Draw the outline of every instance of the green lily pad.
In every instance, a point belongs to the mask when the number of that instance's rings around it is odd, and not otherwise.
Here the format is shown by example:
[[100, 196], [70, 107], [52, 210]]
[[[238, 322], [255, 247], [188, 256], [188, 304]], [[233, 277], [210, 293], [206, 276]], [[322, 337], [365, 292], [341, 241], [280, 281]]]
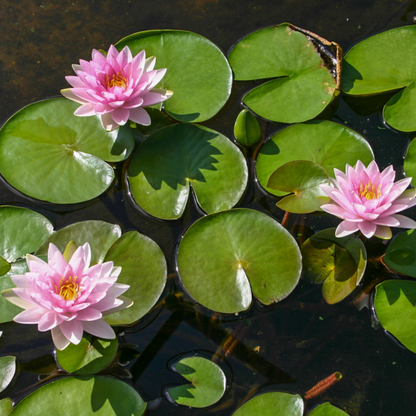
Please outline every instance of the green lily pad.
[[23, 193], [37, 199], [59, 204], [71, 204], [90, 200], [102, 194], [112, 183], [114, 176], [113, 168], [105, 162], [118, 162], [128, 157], [134, 146], [134, 139], [130, 128], [126, 127], [110, 132], [104, 130], [98, 117], [77, 117], [72, 114], [79, 105], [64, 98], [55, 98], [34, 103], [25, 107], [9, 119], [0, 131], [0, 172], [11, 185]]
[[294, 193], [275, 203], [282, 210], [294, 213], [309, 213], [320, 209], [321, 204], [317, 197], [327, 195], [321, 190], [320, 185], [329, 183], [329, 179], [324, 169], [319, 165], [307, 160], [295, 160], [284, 164], [274, 171], [268, 180], [267, 187], [275, 190]]
[[12, 402], [10, 398], [5, 398], [1, 400], [0, 401], [0, 414], [3, 416], [7, 416], [12, 412], [13, 408]]
[[205, 127], [188, 124], [176, 124], [160, 130], [148, 137], [133, 157], [129, 166], [128, 174], [132, 195], [139, 206], [153, 216], [164, 219], [175, 219], [181, 217], [189, 197], [191, 184], [199, 204], [204, 211], [211, 213], [231, 208], [239, 201], [246, 187], [248, 174], [246, 162], [241, 152], [233, 143], [220, 133]]
[[72, 224], [52, 234], [37, 250], [36, 255], [42, 255], [46, 256], [48, 252], [49, 243], [52, 243], [63, 253], [70, 241], [74, 241], [77, 247], [89, 242], [91, 249], [91, 264], [102, 263], [107, 252], [111, 246], [121, 235], [121, 229], [119, 225], [100, 221], [91, 220]]
[[167, 72], [158, 87], [173, 91], [173, 96], [163, 104], [165, 111], [174, 119], [185, 122], [202, 122], [214, 116], [224, 105], [230, 96], [232, 83], [232, 72], [227, 60], [219, 48], [206, 38], [193, 32], [178, 30], [150, 30], [136, 33], [124, 38], [117, 43], [116, 47], [120, 50], [125, 46], [129, 46], [134, 56], [144, 49], [147, 57], [156, 56], [156, 68], [167, 68]]
[[286, 163], [295, 160], [307, 160], [321, 166], [329, 177], [334, 177], [334, 167], [344, 172], [347, 163], [354, 167], [358, 159], [367, 166], [374, 157], [370, 145], [360, 134], [342, 125], [329, 121], [313, 121], [306, 123], [293, 125], [281, 130], [274, 135], [263, 145], [257, 158], [256, 171], [258, 179], [263, 188], [272, 194], [279, 196], [287, 195], [288, 192], [277, 191], [267, 187], [268, 180], [274, 171]]
[[[8, 206], [0, 206], [0, 256], [9, 263], [13, 262], [20, 257], [37, 250], [41, 243], [53, 233], [53, 226], [47, 218], [36, 212], [25, 208]], [[4, 261], [0, 261], [0, 266], [6, 267]]]
[[2, 276], [8, 272], [11, 268], [11, 267], [10, 263], [6, 261], [3, 257], [0, 256], [0, 276]]
[[387, 248], [386, 253], [383, 259], [386, 264], [392, 269], [402, 274], [416, 278], [416, 230], [413, 229], [402, 232], [394, 238]]
[[232, 416], [251, 416], [255, 415], [268, 416], [303, 416], [304, 402], [300, 396], [281, 392], [271, 392], [269, 393], [265, 393], [257, 396], [245, 403], [238, 409], [234, 412]]
[[2, 356], [4, 357], [0, 357], [0, 392], [4, 391], [8, 386], [12, 380], [16, 372], [16, 357], [12, 356]]
[[416, 26], [407, 26], [389, 30], [366, 39], [353, 47], [346, 55], [343, 63], [342, 82], [342, 89], [345, 93], [355, 95], [363, 95], [379, 93], [402, 89], [388, 101], [383, 110], [383, 115], [387, 123], [399, 131], [416, 131]]
[[229, 55], [229, 61], [234, 72], [236, 80], [255, 80], [280, 77], [256, 87], [243, 97], [243, 101], [250, 109], [260, 116], [273, 121], [285, 123], [297, 123], [312, 119], [322, 112], [335, 96], [336, 92], [336, 82], [324, 59], [308, 37], [286, 22], [279, 25], [258, 30], [245, 37], [236, 44]]
[[409, 145], [404, 159], [404, 170], [406, 174], [407, 177], [412, 177], [412, 186], [415, 187], [416, 183], [416, 140], [412, 140]]
[[105, 257], [104, 261], [113, 261], [116, 266], [122, 266], [122, 271], [117, 282], [131, 285], [125, 294], [128, 298], [134, 301], [134, 304], [129, 308], [110, 314], [104, 318], [110, 325], [127, 325], [137, 321], [147, 313], [154, 305], [158, 300], [165, 286], [167, 277], [167, 270], [166, 261], [163, 253], [159, 246], [151, 239], [135, 231], [131, 231], [122, 235], [111, 247]]
[[303, 274], [302, 278], [313, 283], [323, 283], [323, 296], [327, 303], [332, 304], [336, 303], [342, 300], [354, 290], [361, 280], [365, 272], [367, 261], [367, 256], [365, 247], [362, 241], [353, 235], [340, 238], [335, 237], [335, 228], [329, 228], [314, 235], [305, 241], [301, 248], [303, 263]]
[[77, 345], [71, 343], [63, 350], [56, 349], [56, 358], [60, 366], [66, 371], [75, 375], [89, 375], [97, 373], [108, 367], [111, 362], [113, 361], [118, 349], [118, 339], [108, 340], [98, 339], [89, 335], [84, 334], [81, 342]]
[[239, 114], [234, 125], [234, 135], [238, 143], [244, 146], [249, 147], [253, 146], [260, 141], [262, 134], [261, 129], [258, 122], [256, 118], [249, 110], [243, 109]]
[[96, 376], [84, 377], [66, 377], [43, 386], [36, 390], [16, 405], [12, 412], [13, 416], [42, 416], [48, 414], [52, 415], [79, 416], [119, 416], [123, 415], [136, 416], [142, 416], [146, 409], [146, 404], [137, 392], [126, 383], [111, 377]]
[[170, 398], [178, 404], [191, 407], [198, 408], [207, 407], [219, 401], [222, 397], [226, 388], [226, 379], [225, 375], [219, 366], [205, 358], [201, 357], [189, 357], [181, 360], [173, 365], [173, 368], [186, 379], [192, 383], [171, 388], [168, 391]]
[[416, 332], [414, 326], [416, 319], [416, 282], [406, 280], [387, 280], [376, 286], [376, 292], [374, 300], [374, 305], [377, 316], [383, 328], [388, 331], [393, 335], [407, 348], [414, 353], [416, 353]]
[[309, 416], [348, 416], [348, 414], [342, 410], [334, 406], [328, 402], [319, 405], [312, 410], [308, 415]]
[[293, 291], [299, 280], [301, 268], [301, 259], [299, 249], [293, 237], [277, 222], [265, 214], [249, 209], [235, 209], [206, 216], [198, 220], [187, 230], [179, 246], [177, 261], [179, 275], [186, 291], [199, 303], [215, 311], [227, 313], [235, 313], [248, 309], [252, 302], [252, 294], [264, 304], [268, 305], [283, 299]]

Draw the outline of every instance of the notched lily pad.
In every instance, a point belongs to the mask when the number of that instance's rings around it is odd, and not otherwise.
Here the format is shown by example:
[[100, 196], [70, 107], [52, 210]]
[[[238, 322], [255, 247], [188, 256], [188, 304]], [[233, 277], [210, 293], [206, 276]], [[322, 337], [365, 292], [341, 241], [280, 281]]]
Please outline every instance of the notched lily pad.
[[224, 373], [219, 366], [205, 358], [201, 357], [189, 357], [181, 360], [173, 365], [173, 368], [186, 379], [192, 383], [168, 389], [168, 394], [172, 400], [181, 405], [197, 408], [202, 408], [210, 406], [220, 400], [224, 393], [226, 388], [226, 378]]
[[265, 214], [249, 209], [235, 209], [206, 216], [197, 221], [187, 230], [180, 244], [177, 259], [178, 271], [185, 289], [197, 302], [215, 311], [227, 313], [235, 313], [248, 309], [252, 302], [252, 295], [264, 304], [268, 305], [282, 300], [294, 290], [299, 280], [301, 268], [301, 259], [299, 249], [293, 237], [277, 222]]
[[12, 380], [16, 372], [16, 357], [12, 356], [4, 356], [0, 358], [0, 393], [4, 391], [8, 386]]
[[324, 169], [319, 165], [307, 160], [295, 160], [284, 164], [273, 172], [268, 181], [267, 187], [279, 191], [293, 193], [285, 197], [275, 204], [283, 210], [294, 213], [309, 213], [320, 209], [321, 204], [318, 199], [318, 197], [327, 195], [320, 188], [320, 184], [328, 184], [329, 178]]
[[366, 39], [356, 45], [346, 54], [343, 65], [342, 88], [343, 92], [353, 95], [364, 95], [380, 93], [401, 89], [387, 103], [383, 110], [383, 115], [387, 123], [395, 129], [408, 132], [416, 130], [416, 70], [416, 26], [406, 26], [389, 30]]
[[231, 141], [221, 134], [205, 127], [188, 124], [176, 124], [160, 130], [148, 137], [133, 157], [130, 163], [128, 171], [130, 188], [134, 199], [140, 207], [153, 216], [164, 219], [175, 219], [180, 218], [186, 206], [189, 197], [191, 184], [199, 204], [204, 211], [211, 213], [231, 208], [237, 203], [245, 191], [248, 175], [246, 162], [241, 152]]
[[278, 25], [258, 30], [241, 39], [233, 48], [228, 58], [235, 75], [235, 80], [258, 80], [278, 77], [255, 88], [243, 97], [243, 101], [250, 109], [260, 116], [273, 121], [287, 123], [296, 123], [312, 119], [322, 112], [325, 108], [339, 92], [340, 66], [343, 52], [335, 42], [330, 42], [314, 34], [287, 23]]
[[383, 259], [386, 264], [392, 269], [402, 274], [416, 278], [416, 230], [412, 229], [400, 233], [394, 238], [387, 248], [386, 253]]
[[335, 228], [330, 228], [317, 233], [304, 242], [301, 248], [303, 260], [303, 274], [302, 278], [313, 283], [323, 283], [323, 296], [327, 303], [332, 304], [336, 303], [342, 300], [352, 292], [359, 283], [364, 274], [367, 261], [367, 256], [365, 247], [361, 240], [352, 235], [341, 238], [335, 238]]

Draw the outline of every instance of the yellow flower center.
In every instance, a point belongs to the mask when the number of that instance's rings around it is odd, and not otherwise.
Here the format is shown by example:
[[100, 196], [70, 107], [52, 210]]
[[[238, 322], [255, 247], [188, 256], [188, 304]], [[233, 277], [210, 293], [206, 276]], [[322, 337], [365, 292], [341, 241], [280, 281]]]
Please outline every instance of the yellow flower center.
[[80, 292], [80, 290], [79, 286], [76, 282], [77, 278], [75, 275], [74, 279], [71, 275], [66, 281], [64, 277], [61, 278], [59, 286], [59, 293], [58, 291], [58, 287], [55, 285], [56, 294], [57, 292], [63, 299], [68, 301], [71, 300], [77, 299]]
[[369, 181], [365, 186], [364, 188], [363, 183], [360, 183], [360, 187], [359, 194], [361, 197], [365, 197], [368, 200], [377, 199], [381, 197], [382, 195], [380, 190], [381, 188], [381, 184], [377, 187], [377, 191], [372, 183], [370, 179]]
[[126, 89], [127, 87], [127, 78], [123, 75], [121, 75], [118, 71], [117, 73], [113, 75], [111, 79], [109, 77], [107, 73], [106, 76], [106, 88], [109, 89], [116, 86]]

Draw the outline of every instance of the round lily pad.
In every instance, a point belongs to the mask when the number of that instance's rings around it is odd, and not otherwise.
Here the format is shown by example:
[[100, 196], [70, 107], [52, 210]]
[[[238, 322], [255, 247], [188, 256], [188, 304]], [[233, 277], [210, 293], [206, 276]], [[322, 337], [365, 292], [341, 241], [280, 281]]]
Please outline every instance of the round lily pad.
[[412, 229], [403, 232], [396, 236], [389, 245], [386, 251], [386, 253], [383, 259], [390, 268], [402, 274], [416, 278], [416, 230]]
[[242, 405], [232, 416], [251, 416], [255, 415], [268, 416], [303, 416], [304, 402], [300, 396], [281, 392], [271, 392], [259, 395], [250, 400]]
[[416, 354], [416, 332], [414, 326], [416, 319], [416, 282], [404, 280], [387, 280], [376, 286], [376, 292], [374, 300], [374, 305], [377, 316], [383, 328], [392, 334], [407, 348]]
[[324, 58], [309, 37], [297, 30], [287, 22], [279, 25], [258, 30], [241, 39], [234, 47], [229, 55], [229, 61], [234, 72], [236, 80], [255, 80], [279, 77], [263, 84], [253, 89], [243, 98], [243, 102], [253, 111], [260, 116], [273, 121], [287, 123], [296, 123], [312, 119], [322, 112], [332, 100], [336, 91], [336, 82]]
[[16, 357], [12, 356], [2, 356], [4, 357], [0, 357], [0, 392], [4, 391], [8, 386], [12, 380], [16, 372]]
[[42, 416], [48, 414], [52, 415], [79, 416], [118, 416], [122, 415], [137, 416], [143, 415], [146, 409], [146, 404], [137, 392], [126, 383], [111, 377], [95, 376], [89, 377], [67, 377], [53, 382], [43, 386], [36, 390], [17, 404], [13, 411], [13, 416]]
[[170, 388], [168, 391], [170, 398], [178, 404], [191, 407], [198, 408], [207, 407], [219, 401], [225, 392], [226, 386], [226, 378], [224, 373], [219, 366], [205, 358], [201, 357], [189, 357], [181, 360], [173, 365], [173, 368], [186, 379], [192, 383], [184, 385]]
[[63, 253], [70, 241], [74, 241], [78, 247], [86, 243], [90, 243], [91, 253], [91, 264], [102, 263], [107, 252], [111, 246], [121, 235], [121, 230], [120, 226], [116, 224], [112, 224], [102, 221], [91, 220], [72, 224], [53, 233], [37, 250], [36, 255], [42, 255], [46, 256], [48, 252], [49, 243], [53, 243]]
[[384, 107], [383, 115], [387, 123], [398, 130], [405, 131], [416, 131], [416, 26], [407, 26], [389, 30], [366, 39], [353, 47], [346, 55], [343, 63], [342, 82], [342, 89], [345, 93], [355, 95], [365, 95], [385, 92], [400, 89], [398, 93], [391, 98]]
[[7, 121], [0, 131], [0, 172], [11, 185], [26, 195], [42, 200], [58, 204], [71, 204], [90, 200], [102, 194], [112, 183], [114, 176], [113, 168], [105, 162], [118, 162], [128, 157], [134, 146], [134, 139], [131, 131], [128, 127], [120, 128], [110, 133], [104, 130], [98, 117], [78, 117], [72, 114], [79, 105], [64, 98], [55, 98], [34, 103], [23, 108]]
[[301, 259], [299, 249], [293, 237], [277, 222], [265, 214], [249, 209], [235, 209], [206, 216], [194, 223], [186, 232], [179, 246], [177, 261], [179, 275], [186, 291], [199, 303], [212, 310], [227, 313], [235, 313], [248, 309], [252, 302], [252, 294], [264, 304], [268, 305], [283, 299], [293, 291], [299, 280], [301, 268]]
[[307, 160], [295, 160], [284, 164], [274, 171], [268, 180], [267, 187], [276, 190], [286, 192], [291, 192], [291, 194], [277, 202], [277, 206], [283, 210], [294, 213], [309, 213], [320, 209], [321, 204], [317, 197], [326, 195], [320, 188], [320, 184], [328, 184], [329, 180], [328, 176], [323, 168], [317, 164]]
[[234, 125], [234, 135], [238, 143], [244, 146], [249, 147], [253, 146], [260, 141], [262, 134], [261, 129], [257, 120], [255, 116], [251, 112], [244, 108], [239, 114]]
[[348, 414], [342, 410], [334, 406], [328, 402], [326, 402], [319, 405], [312, 410], [308, 415], [309, 416], [348, 416]]
[[156, 69], [167, 68], [166, 73], [158, 87], [173, 91], [173, 96], [163, 104], [165, 110], [169, 115], [177, 120], [185, 122], [202, 122], [214, 116], [224, 105], [230, 96], [232, 83], [232, 72], [227, 60], [219, 48], [206, 38], [193, 32], [178, 30], [152, 30], [135, 33], [117, 42], [116, 47], [120, 50], [125, 46], [129, 47], [134, 55], [145, 49], [147, 57], [156, 56]]
[[189, 196], [191, 186], [202, 209], [209, 213], [231, 208], [239, 201], [246, 187], [248, 174], [246, 162], [241, 152], [233, 143], [220, 133], [205, 127], [188, 124], [176, 124], [162, 129], [149, 136], [132, 158], [128, 171], [130, 187], [133, 197], [139, 206], [153, 216], [164, 219], [175, 219], [181, 216], [186, 206]]
[[89, 335], [84, 334], [79, 344], [77, 345], [71, 343], [63, 350], [56, 349], [56, 358], [60, 366], [66, 371], [75, 375], [88, 375], [98, 373], [107, 367], [113, 360], [117, 352], [118, 346], [118, 339], [108, 340], [98, 339]]
[[256, 171], [259, 182], [270, 193], [280, 196], [287, 195], [287, 191], [278, 191], [267, 187], [268, 180], [275, 170], [288, 162], [296, 160], [307, 160], [321, 166], [329, 177], [334, 177], [334, 168], [345, 171], [346, 164], [354, 166], [359, 159], [367, 166], [374, 157], [370, 145], [360, 134], [342, 125], [329, 121], [312, 121], [307, 123], [292, 125], [274, 134], [262, 147], [257, 160]]
[[151, 239], [135, 231], [131, 231], [122, 235], [110, 248], [105, 257], [104, 261], [113, 261], [116, 266], [122, 266], [122, 271], [117, 281], [131, 286], [124, 295], [135, 302], [129, 308], [110, 314], [104, 318], [110, 325], [127, 325], [137, 321], [147, 313], [154, 305], [158, 300], [165, 286], [167, 277], [167, 270], [166, 261], [163, 253], [159, 246]]

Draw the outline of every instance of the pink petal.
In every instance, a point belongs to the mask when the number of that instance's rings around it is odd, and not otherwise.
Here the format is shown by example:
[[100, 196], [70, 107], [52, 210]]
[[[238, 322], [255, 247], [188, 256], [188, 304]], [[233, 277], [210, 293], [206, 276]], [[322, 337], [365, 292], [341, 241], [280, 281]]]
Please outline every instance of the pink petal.
[[90, 334], [96, 336], [100, 338], [109, 339], [113, 339], [115, 338], [115, 334], [113, 330], [109, 324], [102, 319], [90, 322], [86, 321], [83, 322], [83, 326], [85, 331]]
[[124, 125], [128, 120], [130, 115], [130, 111], [127, 109], [122, 108], [118, 108], [111, 113], [111, 116], [115, 122], [119, 125]]
[[364, 221], [366, 222], [358, 223], [358, 226], [360, 230], [364, 235], [365, 237], [370, 238], [375, 234], [377, 228], [376, 224], [373, 223], [368, 221]]
[[46, 312], [39, 321], [38, 326], [38, 330], [42, 332], [44, 332], [52, 329], [61, 324], [63, 320], [59, 317], [59, 315], [53, 312]]
[[358, 223], [351, 222], [344, 220], [338, 226], [334, 235], [338, 238], [344, 237], [351, 234], [355, 232], [359, 229], [358, 224]]
[[59, 326], [63, 334], [70, 342], [74, 344], [78, 344], [81, 341], [83, 333], [83, 324], [79, 321], [75, 319], [74, 320], [62, 322]]
[[108, 114], [102, 114], [101, 117], [101, 121], [103, 126], [107, 131], [111, 131], [115, 130], [119, 126], [112, 118], [110, 113], [106, 113]]
[[55, 346], [58, 350], [62, 350], [66, 348], [69, 344], [70, 342], [65, 336], [62, 332], [59, 326], [57, 326], [51, 330], [52, 339]]
[[14, 321], [18, 323], [25, 324], [37, 324], [44, 314], [48, 312], [48, 311], [42, 308], [34, 307], [33, 307], [23, 311], [14, 317], [13, 320]]
[[75, 110], [74, 115], [83, 117], [85, 116], [89, 116], [96, 115], [95, 106], [94, 104], [88, 103], [83, 105], [82, 105]]
[[82, 310], [77, 313], [77, 319], [83, 321], [94, 321], [103, 317], [100, 311], [94, 308], [91, 307], [86, 309]]
[[396, 227], [405, 228], [416, 229], [416, 221], [405, 216], [399, 214], [392, 215], [392, 217], [393, 217], [401, 223]]
[[147, 126], [151, 124], [151, 119], [149, 115], [143, 108], [139, 107], [140, 108], [135, 108], [130, 110], [130, 120], [137, 123], [142, 125]]
[[382, 239], [390, 239], [392, 236], [391, 228], [378, 225], [376, 231], [374, 235]]
[[401, 222], [392, 216], [387, 216], [385, 217], [379, 218], [373, 221], [373, 223], [377, 225], [390, 227], [393, 226], [399, 226], [400, 223]]

